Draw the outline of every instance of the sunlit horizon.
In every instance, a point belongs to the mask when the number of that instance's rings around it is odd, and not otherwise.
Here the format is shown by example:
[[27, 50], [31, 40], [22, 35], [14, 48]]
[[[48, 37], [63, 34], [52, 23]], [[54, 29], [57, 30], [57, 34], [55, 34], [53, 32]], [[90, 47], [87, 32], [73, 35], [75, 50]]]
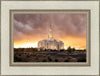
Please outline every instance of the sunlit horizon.
[[[18, 45], [15, 45], [14, 48], [38, 48], [38, 42], [34, 42], [36, 43], [26, 43]], [[79, 46], [73, 47], [75, 46], [64, 46], [64, 49], [67, 50], [69, 48], [67, 47], [75, 48], [77, 50], [84, 50], [86, 48], [79, 48]]]

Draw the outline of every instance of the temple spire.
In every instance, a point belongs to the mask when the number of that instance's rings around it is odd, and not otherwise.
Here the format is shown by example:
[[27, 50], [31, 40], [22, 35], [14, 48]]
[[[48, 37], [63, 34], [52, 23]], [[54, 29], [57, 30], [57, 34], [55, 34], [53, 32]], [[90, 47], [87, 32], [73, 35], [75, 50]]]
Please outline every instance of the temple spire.
[[48, 37], [50, 39], [54, 38], [53, 37], [52, 25], [50, 25]]

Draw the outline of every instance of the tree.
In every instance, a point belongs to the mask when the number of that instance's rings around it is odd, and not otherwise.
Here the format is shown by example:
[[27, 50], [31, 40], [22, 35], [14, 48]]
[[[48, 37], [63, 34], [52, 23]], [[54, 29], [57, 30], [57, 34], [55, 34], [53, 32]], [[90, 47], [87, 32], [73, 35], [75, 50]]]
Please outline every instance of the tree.
[[69, 45], [68, 50], [67, 48], [68, 53], [72, 53], [72, 50], [70, 46]]
[[75, 50], [76, 52], [75, 48], [72, 48], [73, 53]]
[[69, 54], [70, 52], [70, 54], [75, 51], [75, 48], [71, 48], [70, 45], [67, 50]]

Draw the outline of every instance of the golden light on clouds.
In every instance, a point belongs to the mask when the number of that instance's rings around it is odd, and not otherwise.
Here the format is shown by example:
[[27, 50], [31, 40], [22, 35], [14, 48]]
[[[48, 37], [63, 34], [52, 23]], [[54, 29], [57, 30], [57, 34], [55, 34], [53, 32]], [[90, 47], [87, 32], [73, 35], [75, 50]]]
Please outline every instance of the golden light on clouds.
[[38, 46], [38, 42], [34, 43], [26, 43], [19, 45], [20, 44], [13, 46], [16, 48], [37, 48]]
[[77, 49], [86, 49], [86, 29], [87, 19], [87, 15], [84, 13], [78, 14], [80, 13], [76, 14], [78, 13], [74, 14], [15, 14], [14, 17], [14, 23], [13, 21], [14, 25], [14, 48], [26, 48], [33, 47], [33, 48], [38, 46], [38, 41], [45, 39], [49, 38], [48, 37], [49, 25], [52, 24], [53, 26], [53, 35], [55, 39], [60, 40], [64, 42], [64, 47], [66, 50], [69, 46]]
[[[64, 42], [64, 49], [67, 49], [69, 46], [73, 48], [80, 49], [86, 49], [86, 38], [82, 38], [72, 37], [66, 37], [68, 38], [64, 37], [66, 38], [61, 39], [63, 38], [55, 38], [58, 39]], [[15, 40], [14, 45], [14, 47], [17, 48], [28, 48], [33, 47], [34, 48], [38, 47], [38, 41], [40, 40], [35, 41], [36, 42], [29, 40], [24, 40], [22, 41], [16, 42]], [[43, 39], [39, 39], [41, 40]]]

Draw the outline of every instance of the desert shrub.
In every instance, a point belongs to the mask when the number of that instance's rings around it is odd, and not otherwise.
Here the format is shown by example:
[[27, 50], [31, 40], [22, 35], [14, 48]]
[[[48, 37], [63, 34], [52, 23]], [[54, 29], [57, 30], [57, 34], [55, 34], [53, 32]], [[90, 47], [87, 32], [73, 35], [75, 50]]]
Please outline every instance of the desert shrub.
[[49, 61], [53, 61], [52, 60], [49, 56], [48, 59]]
[[18, 55], [21, 56], [21, 54]]
[[28, 62], [28, 61], [24, 59], [22, 60], [20, 61], [22, 62]]
[[46, 62], [46, 59], [45, 59], [41, 62]]
[[67, 59], [63, 62], [68, 62], [70, 60]]
[[58, 62], [58, 59], [55, 59], [55, 62]]
[[14, 57], [14, 62], [27, 62], [27, 60], [16, 57]]
[[27, 55], [27, 59], [28, 58], [31, 56]]
[[59, 50], [62, 51], [64, 51], [64, 49]]
[[86, 62], [86, 58], [81, 58], [77, 60], [79, 61], [77, 62]]
[[21, 61], [20, 59], [14, 56], [14, 62]]

